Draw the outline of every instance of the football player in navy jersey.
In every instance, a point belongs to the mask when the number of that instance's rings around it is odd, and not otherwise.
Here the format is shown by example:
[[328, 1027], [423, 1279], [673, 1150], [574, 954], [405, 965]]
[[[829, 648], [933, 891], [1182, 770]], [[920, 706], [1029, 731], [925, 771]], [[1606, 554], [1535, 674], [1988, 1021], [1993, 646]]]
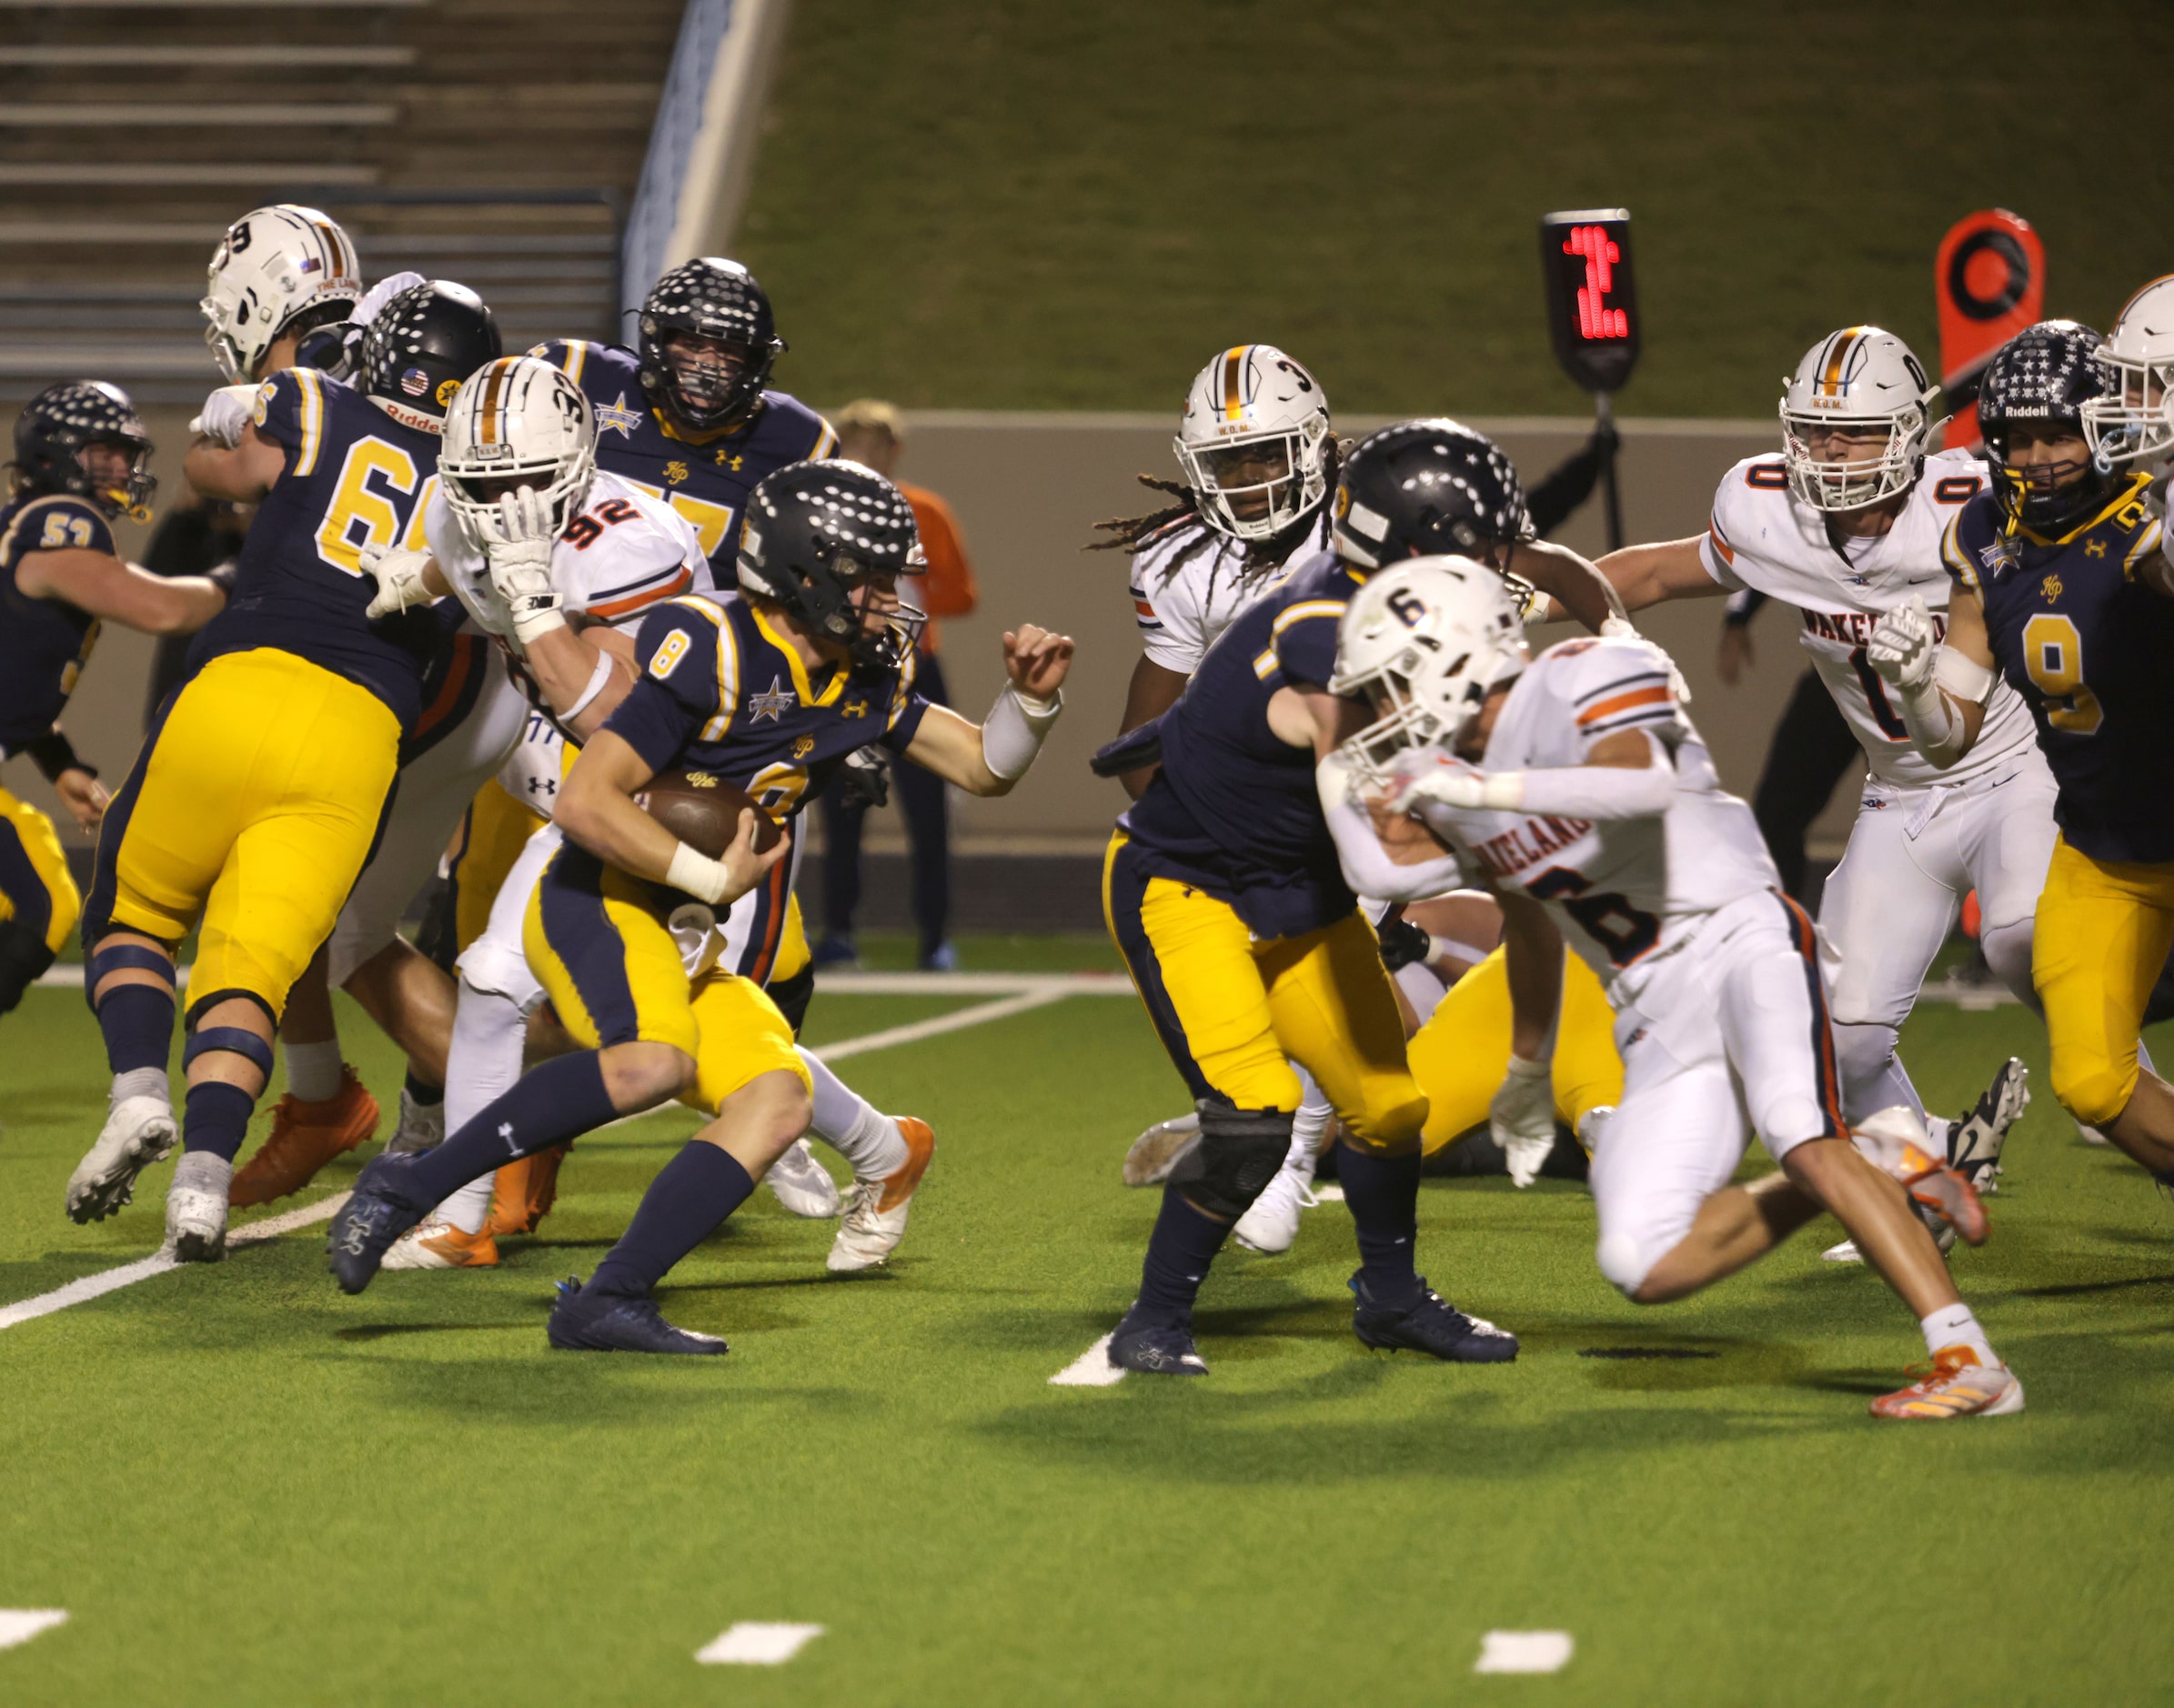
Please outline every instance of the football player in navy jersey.
[[[1027, 625], [1003, 638], [1008, 683], [981, 727], [922, 699], [912, 688], [913, 636], [921, 615], [901, 599], [899, 577], [917, 572], [912, 510], [888, 480], [856, 464], [800, 463], [764, 478], [750, 497], [738, 556], [739, 598], [673, 599], [644, 618], [636, 652], [643, 675], [569, 772], [556, 813], [568, 839], [531, 900], [525, 933], [528, 962], [583, 1051], [538, 1067], [433, 1152], [373, 1160], [331, 1228], [330, 1263], [347, 1291], [364, 1288], [394, 1240], [450, 1192], [508, 1160], [574, 1139], [614, 1118], [679, 1097], [716, 1117], [655, 1179], [629, 1231], [586, 1284], [566, 1283], [550, 1321], [550, 1343], [563, 1349], [720, 1353], [724, 1342], [665, 1323], [650, 1293], [662, 1276], [744, 1201], [772, 1161], [800, 1137], [810, 1119], [810, 1080], [784, 1018], [755, 982], [717, 967], [716, 918], [780, 859], [785, 840], [758, 854], [752, 809], [721, 860], [691, 849], [636, 804], [635, 795], [667, 769], [735, 783], [776, 820], [797, 813], [860, 748], [880, 743], [980, 796], [1004, 795], [1029, 769], [1058, 712], [1072, 642]], [[900, 1161], [877, 1208], [900, 1226], [933, 1146], [922, 1142]]]
[[187, 678], [164, 705], [106, 820], [85, 920], [87, 996], [101, 1022], [115, 1078], [112, 1115], [68, 1184], [67, 1211], [78, 1221], [103, 1218], [126, 1201], [138, 1171], [170, 1149], [176, 1134], [165, 1069], [174, 1020], [174, 954], [185, 935], [199, 932], [187, 1023], [185, 1154], [167, 1195], [167, 1238], [184, 1261], [223, 1257], [232, 1162], [272, 1065], [270, 1046], [291, 985], [326, 939], [376, 839], [405, 736], [419, 717], [422, 662], [437, 648], [438, 619], [426, 610], [373, 623], [366, 614], [376, 586], [360, 567], [364, 548], [418, 540], [444, 408], [469, 371], [500, 353], [496, 322], [472, 291], [440, 280], [418, 286], [387, 304], [365, 337], [360, 390], [299, 367], [277, 373], [258, 390], [249, 427], [232, 449], [200, 438], [184, 466], [197, 491], [260, 506], [237, 567], [234, 598], [192, 647]]
[[768, 296], [744, 266], [708, 256], [689, 261], [661, 275], [640, 310], [639, 349], [574, 340], [548, 342], [531, 351], [563, 367], [589, 397], [598, 421], [598, 466], [669, 500], [694, 527], [721, 586], [732, 582], [741, 512], [760, 479], [791, 462], [830, 457], [837, 437], [821, 416], [785, 393], [766, 388], [775, 359], [788, 347], [777, 335]]
[[[13, 491], [0, 511], [0, 759], [28, 754], [84, 831], [96, 829], [108, 803], [95, 769], [79, 759], [57, 722], [106, 620], [156, 634], [192, 633], [225, 605], [225, 587], [203, 577], [158, 578], [122, 560], [109, 525], [115, 516], [145, 514], [155, 482], [145, 469], [153, 447], [126, 394], [104, 382], [80, 381], [50, 386], [31, 400], [15, 425]], [[80, 915], [81, 899], [47, 815], [0, 787], [0, 1015], [10, 1011], [53, 959]]]
[[1944, 646], [1922, 605], [1888, 613], [1867, 647], [1872, 664], [1898, 691], [1913, 743], [1937, 766], [1954, 766], [1979, 739], [1997, 680], [2006, 679], [2028, 705], [2058, 788], [2058, 838], [2037, 909], [2033, 975], [2048, 1023], [2055, 1093], [2078, 1121], [2096, 1128], [2168, 1185], [2174, 1185], [2174, 1090], [2139, 1058], [2139, 1034], [2147, 1000], [2174, 944], [2174, 568], [2167, 561], [2163, 524], [2146, 502], [2152, 476], [2094, 457], [2086, 437], [2082, 409], [2108, 389], [2099, 334], [2070, 321], [2049, 321], [2027, 328], [1996, 354], [1982, 376], [1978, 413], [1995, 487], [1966, 506], [1949, 527], [1942, 550], [1955, 586]]

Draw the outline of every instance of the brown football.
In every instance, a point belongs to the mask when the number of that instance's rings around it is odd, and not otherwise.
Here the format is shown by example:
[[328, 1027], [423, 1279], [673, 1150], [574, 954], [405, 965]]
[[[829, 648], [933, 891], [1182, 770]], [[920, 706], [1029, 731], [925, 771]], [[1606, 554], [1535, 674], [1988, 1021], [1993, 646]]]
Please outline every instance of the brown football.
[[778, 842], [782, 833], [773, 819], [756, 805], [749, 794], [727, 779], [707, 772], [677, 770], [659, 774], [635, 799], [660, 825], [701, 855], [719, 859], [734, 839], [740, 810], [753, 807], [757, 813], [756, 851], [766, 852]]

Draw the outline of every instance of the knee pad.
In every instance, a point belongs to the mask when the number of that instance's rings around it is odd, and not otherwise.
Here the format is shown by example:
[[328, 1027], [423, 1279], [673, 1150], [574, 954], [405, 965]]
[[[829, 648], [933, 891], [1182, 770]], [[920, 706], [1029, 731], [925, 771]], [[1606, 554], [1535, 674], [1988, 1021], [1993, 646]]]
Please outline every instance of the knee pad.
[[0, 1014], [6, 1014], [18, 1005], [24, 993], [55, 960], [55, 951], [47, 947], [42, 934], [17, 918], [0, 922]]
[[102, 981], [112, 973], [127, 969], [155, 972], [170, 990], [175, 982], [176, 968], [171, 958], [136, 944], [121, 944], [99, 949], [87, 957], [84, 987], [86, 1003], [96, 1015], [98, 1008], [97, 990]]
[[1201, 1140], [1171, 1173], [1168, 1181], [1204, 1212], [1232, 1221], [1241, 1217], [1273, 1178], [1290, 1150], [1294, 1112], [1273, 1110], [1241, 1110], [1217, 1099], [1202, 1099], [1197, 1102]]
[[1616, 1231], [1602, 1235], [1596, 1246], [1596, 1262], [1604, 1277], [1627, 1297], [1634, 1296], [1655, 1265], [1646, 1256], [1639, 1241], [1626, 1233]]

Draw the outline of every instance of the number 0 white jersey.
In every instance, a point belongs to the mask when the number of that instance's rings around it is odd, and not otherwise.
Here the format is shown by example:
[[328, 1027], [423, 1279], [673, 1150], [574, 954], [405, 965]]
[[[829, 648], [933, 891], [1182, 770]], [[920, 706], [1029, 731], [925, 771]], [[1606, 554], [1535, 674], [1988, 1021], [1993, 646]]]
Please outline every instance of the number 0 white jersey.
[[1192, 676], [1206, 651], [1236, 618], [1290, 573], [1321, 551], [1317, 512], [1296, 547], [1278, 568], [1247, 569], [1244, 545], [1197, 524], [1179, 527], [1132, 558], [1131, 591], [1144, 652], [1151, 661], [1180, 675]]
[[[569, 520], [553, 547], [551, 579], [568, 614], [579, 612], [615, 626], [627, 626], [659, 601], [687, 593], [715, 589], [708, 560], [692, 527], [668, 504], [610, 472], [597, 472], [582, 511]], [[509, 609], [491, 582], [484, 555], [472, 545], [435, 483], [424, 518], [427, 542], [447, 581], [481, 629], [510, 646], [513, 628]]]
[[2011, 769], [2036, 741], [2029, 712], [2020, 697], [2004, 682], [1996, 685], [1978, 741], [1959, 764], [1943, 772], [1912, 746], [1897, 708], [1867, 657], [1866, 647], [1878, 618], [1917, 596], [1934, 612], [1935, 628], [1944, 639], [1950, 584], [1941, 556], [1942, 536], [1963, 505], [1987, 487], [1987, 467], [1964, 452], [1943, 452], [1927, 458], [1890, 532], [1872, 540], [1845, 542], [1848, 556], [1829, 540], [1825, 515], [1794, 497], [1779, 457], [1751, 457], [1733, 467], [1716, 491], [1701, 558], [1713, 579], [1732, 590], [1748, 587], [1797, 608], [1801, 617], [1800, 642], [1857, 738], [1877, 780], [1900, 787], [1958, 783]]
[[1779, 880], [1748, 806], [1721, 789], [1707, 749], [1674, 697], [1668, 656], [1647, 640], [1627, 638], [1565, 640], [1539, 656], [1512, 688], [1487, 744], [1483, 770], [1522, 771], [1585, 764], [1595, 743], [1622, 731], [1642, 728], [1657, 740], [1674, 763], [1677, 786], [1671, 804], [1658, 816], [1595, 822], [1554, 816], [1424, 806], [1426, 821], [1503, 885], [1515, 885], [1550, 907], [1570, 944], [1607, 983], [1685, 939], [1706, 916], [1746, 896], [1779, 888]]

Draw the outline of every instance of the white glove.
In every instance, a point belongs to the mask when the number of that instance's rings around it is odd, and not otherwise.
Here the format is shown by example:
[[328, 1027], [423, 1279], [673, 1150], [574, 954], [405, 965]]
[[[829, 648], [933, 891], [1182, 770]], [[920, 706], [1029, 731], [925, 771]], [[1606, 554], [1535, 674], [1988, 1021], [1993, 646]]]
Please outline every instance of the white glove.
[[1423, 801], [1434, 801], [1456, 809], [1479, 809], [1488, 805], [1486, 773], [1442, 749], [1424, 749], [1401, 761], [1393, 775], [1386, 809], [1394, 814], [1416, 811]]
[[1866, 645], [1866, 657], [1883, 679], [1904, 690], [1918, 689], [1932, 678], [1938, 648], [1934, 622], [1923, 598], [1914, 596], [1903, 606], [1882, 615]]
[[524, 649], [541, 636], [564, 625], [558, 595], [551, 580], [551, 560], [555, 543], [549, 510], [541, 495], [525, 487], [498, 500], [498, 537], [487, 544], [486, 556], [490, 581], [511, 612], [516, 640]]
[[364, 295], [350, 313], [349, 325], [367, 327], [387, 302], [416, 286], [425, 282], [423, 276], [411, 270], [404, 270], [383, 278]]
[[229, 449], [238, 446], [252, 416], [255, 397], [260, 387], [253, 384], [229, 386], [211, 392], [205, 400], [201, 413], [189, 423], [192, 435], [211, 438]]
[[1504, 1082], [1489, 1102], [1490, 1132], [1505, 1152], [1515, 1186], [1521, 1189], [1532, 1184], [1556, 1140], [1551, 1063], [1526, 1060], [1512, 1054]]
[[366, 616], [373, 620], [396, 614], [412, 606], [430, 602], [434, 597], [424, 581], [424, 572], [433, 560], [429, 552], [372, 543], [362, 547], [358, 554], [358, 566], [375, 583], [378, 590], [367, 608]]

